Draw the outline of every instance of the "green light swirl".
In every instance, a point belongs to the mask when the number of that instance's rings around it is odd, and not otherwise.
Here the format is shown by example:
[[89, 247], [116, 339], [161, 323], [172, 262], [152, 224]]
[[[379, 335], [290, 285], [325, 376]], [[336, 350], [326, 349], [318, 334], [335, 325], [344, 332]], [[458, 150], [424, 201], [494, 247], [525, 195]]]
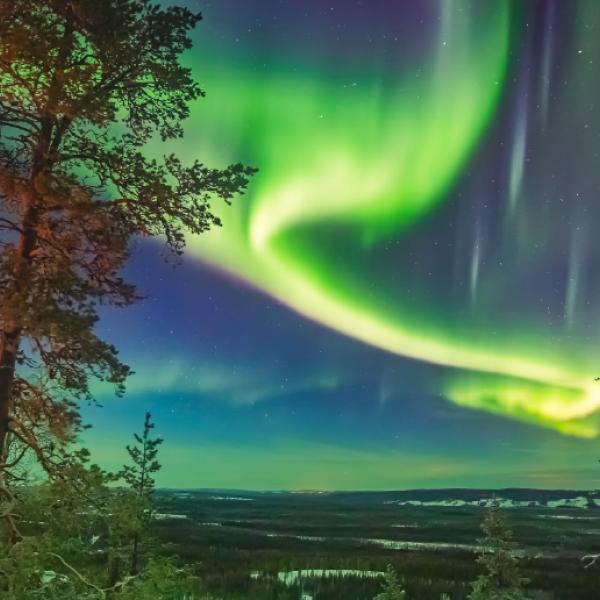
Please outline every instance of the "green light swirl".
[[[441, 206], [495, 113], [506, 76], [510, 42], [510, 5], [508, 0], [492, 3], [484, 16], [468, 2], [440, 2], [440, 27], [428, 66], [418, 73], [399, 73], [394, 83], [376, 72], [343, 83], [324, 70], [255, 72], [226, 61], [215, 69], [197, 68], [211, 94], [193, 118], [194, 134], [187, 140], [189, 154], [215, 155], [214, 148], [230, 145], [233, 158], [247, 152], [261, 169], [246, 200], [223, 212], [224, 229], [188, 241], [193, 255], [250, 282], [303, 315], [344, 334], [396, 354], [465, 371], [443, 383], [441, 391], [453, 402], [544, 425], [572, 435], [591, 436], [596, 429], [580, 420], [600, 406], [600, 394], [591, 387], [588, 368], [576, 359], [558, 354], [525, 335], [493, 339], [483, 331], [476, 331], [463, 317], [445, 325], [442, 318], [432, 319], [432, 309], [407, 297], [392, 298], [370, 289], [368, 268], [353, 268], [353, 260], [381, 244], [416, 231], [423, 220]], [[336, 247], [337, 235], [345, 244]]]

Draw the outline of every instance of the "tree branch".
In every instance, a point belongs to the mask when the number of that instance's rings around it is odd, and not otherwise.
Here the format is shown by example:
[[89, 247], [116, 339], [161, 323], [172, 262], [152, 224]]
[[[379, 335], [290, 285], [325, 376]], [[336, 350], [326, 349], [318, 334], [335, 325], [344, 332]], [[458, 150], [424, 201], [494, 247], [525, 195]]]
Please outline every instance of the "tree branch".
[[82, 583], [98, 592], [102, 598], [106, 598], [106, 592], [101, 588], [97, 586], [89, 581], [76, 569], [66, 561], [63, 557], [56, 553], [52, 552], [48, 552], [48, 555], [53, 557], [57, 559], [61, 564], [75, 575]]

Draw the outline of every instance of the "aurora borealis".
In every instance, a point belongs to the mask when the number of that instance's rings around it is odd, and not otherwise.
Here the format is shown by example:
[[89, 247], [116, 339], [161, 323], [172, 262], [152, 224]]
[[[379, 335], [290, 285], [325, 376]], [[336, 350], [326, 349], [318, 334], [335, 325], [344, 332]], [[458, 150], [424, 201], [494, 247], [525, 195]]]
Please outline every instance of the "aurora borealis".
[[[185, 263], [175, 270], [161, 262], [157, 247], [142, 244], [129, 272], [152, 299], [125, 313], [105, 315], [106, 335], [117, 342], [135, 371], [126, 400], [104, 399], [119, 416], [117, 430], [130, 431], [146, 405], [152, 409], [165, 438], [171, 477], [164, 485], [215, 487], [365, 488], [458, 485], [591, 485], [599, 406], [600, 287], [596, 272], [600, 145], [596, 67], [600, 58], [600, 13], [592, 0], [481, 3], [475, 0], [364, 1], [224, 0], [198, 3], [205, 17], [188, 60], [208, 96], [193, 108], [184, 138], [173, 149], [183, 155], [221, 164], [241, 160], [260, 169], [244, 198], [216, 208], [224, 227], [190, 240]], [[110, 460], [118, 454], [118, 440], [108, 435], [110, 415], [102, 414], [92, 438]]]

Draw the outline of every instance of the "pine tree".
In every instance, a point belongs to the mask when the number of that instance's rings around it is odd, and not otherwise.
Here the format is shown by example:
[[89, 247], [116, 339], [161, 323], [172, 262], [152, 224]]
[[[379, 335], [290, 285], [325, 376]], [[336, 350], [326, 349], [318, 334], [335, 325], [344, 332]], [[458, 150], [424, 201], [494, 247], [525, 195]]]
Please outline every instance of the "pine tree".
[[253, 170], [236, 163], [222, 170], [209, 168], [197, 161], [185, 166], [175, 155], [150, 160], [143, 149], [152, 138], [167, 140], [181, 136], [191, 102], [203, 95], [189, 68], [181, 64], [181, 54], [192, 46], [189, 34], [201, 17], [188, 9], [146, 0], [0, 0], [0, 500], [12, 501], [6, 486], [6, 472], [14, 462], [8, 459], [10, 436], [27, 446], [46, 471], [55, 468], [55, 451], [78, 425], [77, 402], [92, 400], [89, 381], [93, 376], [112, 383], [120, 394], [130, 369], [118, 359], [117, 349], [97, 336], [98, 305], [126, 306], [138, 299], [134, 288], [120, 277], [134, 237], [161, 237], [176, 255], [183, 251], [186, 233], [198, 234], [219, 223], [210, 206], [214, 198], [227, 202], [244, 189]]
[[128, 485], [133, 498], [135, 524], [133, 534], [130, 559], [130, 575], [137, 575], [140, 567], [140, 546], [142, 534], [148, 527], [153, 515], [153, 493], [155, 484], [154, 475], [162, 468], [157, 459], [159, 447], [163, 442], [162, 437], [152, 438], [150, 433], [155, 426], [151, 418], [151, 414], [146, 412], [142, 435], [134, 434], [134, 438], [139, 445], [125, 446], [133, 464], [124, 466], [120, 474], [122, 478]]
[[502, 510], [495, 502], [486, 512], [482, 525], [484, 536], [480, 541], [483, 550], [476, 561], [485, 568], [483, 572], [472, 585], [472, 590], [469, 596], [469, 600], [527, 600], [523, 588], [529, 581], [522, 577], [519, 570], [516, 546], [512, 539], [512, 532], [508, 529]]
[[384, 577], [383, 590], [373, 600], [407, 600], [406, 592], [403, 590], [399, 581], [398, 576], [392, 565], [388, 565]]

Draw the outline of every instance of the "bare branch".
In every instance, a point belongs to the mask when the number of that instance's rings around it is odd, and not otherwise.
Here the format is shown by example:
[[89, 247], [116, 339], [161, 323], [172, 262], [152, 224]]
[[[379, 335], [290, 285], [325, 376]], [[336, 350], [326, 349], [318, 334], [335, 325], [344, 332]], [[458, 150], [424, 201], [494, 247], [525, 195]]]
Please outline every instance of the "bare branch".
[[48, 555], [55, 558], [66, 568], [71, 572], [85, 585], [94, 590], [100, 594], [102, 598], [106, 598], [106, 592], [101, 588], [97, 586], [89, 581], [76, 569], [66, 561], [63, 557], [58, 554], [54, 552], [48, 552]]

